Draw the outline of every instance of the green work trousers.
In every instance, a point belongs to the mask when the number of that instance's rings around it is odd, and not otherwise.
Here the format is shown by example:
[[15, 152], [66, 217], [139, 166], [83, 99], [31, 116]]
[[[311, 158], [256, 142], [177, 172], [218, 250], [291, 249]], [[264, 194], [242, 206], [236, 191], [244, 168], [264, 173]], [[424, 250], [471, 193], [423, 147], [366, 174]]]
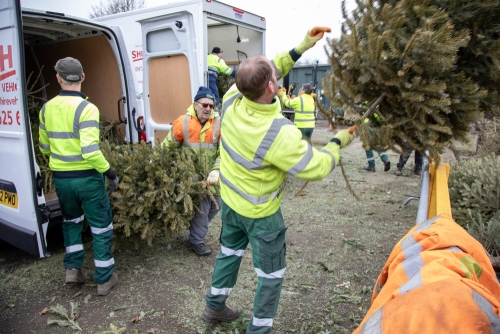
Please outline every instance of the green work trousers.
[[221, 212], [222, 226], [220, 238], [221, 250], [216, 259], [211, 288], [205, 296], [207, 306], [218, 312], [225, 307], [225, 302], [236, 283], [241, 260], [248, 243], [251, 244], [254, 268], [258, 278], [258, 285], [254, 300], [253, 317], [247, 328], [246, 334], [262, 334], [270, 332], [277, 309], [282, 285], [286, 269], [286, 252], [285, 235], [286, 229], [280, 209], [268, 218], [252, 219], [239, 215], [222, 201], [222, 208]]
[[81, 232], [83, 225], [83, 219], [86, 218], [91, 230], [93, 238], [94, 262], [95, 267], [94, 280], [99, 284], [105, 283], [109, 280], [114, 268], [114, 259], [111, 251], [113, 230], [111, 205], [106, 191], [104, 178], [102, 174], [77, 178], [55, 178], [54, 181], [63, 219], [62, 223], [65, 249], [64, 268], [82, 268], [84, 260], [84, 251]]
[[314, 130], [314, 128], [297, 128], [301, 131], [303, 138], [303, 139], [310, 140], [312, 138], [312, 134]]
[[[375, 167], [375, 159], [374, 154], [372, 149], [364, 151], [366, 152], [367, 161], [369, 166], [371, 167]], [[384, 152], [378, 152], [380, 159], [384, 162], [388, 161], [389, 159], [388, 155]]]

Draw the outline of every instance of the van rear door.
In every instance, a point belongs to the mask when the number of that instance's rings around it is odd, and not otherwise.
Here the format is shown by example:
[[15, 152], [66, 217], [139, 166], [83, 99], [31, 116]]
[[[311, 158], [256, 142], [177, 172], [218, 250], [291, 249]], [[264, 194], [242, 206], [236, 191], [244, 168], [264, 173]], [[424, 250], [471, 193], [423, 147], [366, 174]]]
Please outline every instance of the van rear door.
[[198, 76], [202, 66], [197, 66], [195, 47], [195, 28], [192, 12], [186, 11], [180, 11], [171, 14], [142, 20], [139, 21], [142, 30], [143, 52], [144, 95], [146, 122], [146, 131], [148, 138], [154, 145], [155, 140], [163, 140], [170, 129], [173, 122], [176, 118], [185, 113], [192, 100], [191, 92], [198, 88]]
[[38, 205], [38, 196], [42, 196], [41, 187], [37, 195], [36, 177], [37, 173], [34, 158], [34, 149], [33, 145], [27, 105], [26, 86], [26, 76], [23, 64], [24, 60], [24, 50], [20, 3], [16, 0], [0, 1], [0, 238], [17, 247], [39, 257], [50, 256], [46, 251], [45, 233], [48, 222], [48, 216], [43, 214]]

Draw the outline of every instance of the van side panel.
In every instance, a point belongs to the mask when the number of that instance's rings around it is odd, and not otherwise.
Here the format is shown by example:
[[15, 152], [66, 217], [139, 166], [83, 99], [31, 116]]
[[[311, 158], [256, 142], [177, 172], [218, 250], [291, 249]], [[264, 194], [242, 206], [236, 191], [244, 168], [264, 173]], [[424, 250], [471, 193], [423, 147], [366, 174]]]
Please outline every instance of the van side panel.
[[0, 238], [36, 256], [42, 257], [46, 256], [45, 247], [45, 239], [42, 226], [42, 216], [38, 209], [35, 179], [35, 169], [34, 154], [27, 108], [25, 71], [23, 66], [24, 58], [24, 52], [21, 31], [20, 2], [13, 0], [0, 2], [0, 227]]

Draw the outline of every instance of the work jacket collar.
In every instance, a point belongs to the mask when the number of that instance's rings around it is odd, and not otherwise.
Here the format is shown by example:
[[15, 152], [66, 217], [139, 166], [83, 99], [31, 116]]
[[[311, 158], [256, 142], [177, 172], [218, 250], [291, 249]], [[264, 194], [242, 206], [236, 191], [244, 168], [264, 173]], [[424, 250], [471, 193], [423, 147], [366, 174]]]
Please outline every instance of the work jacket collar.
[[280, 103], [276, 97], [275, 96], [271, 104], [261, 104], [250, 100], [243, 96], [242, 101], [247, 108], [248, 110], [247, 112], [251, 114], [254, 112], [265, 114], [273, 114], [277, 112], [277, 110], [281, 112], [281, 108]]
[[61, 90], [59, 95], [62, 96], [75, 96], [80, 97], [84, 99], [87, 99], [87, 97], [86, 95], [82, 93], [77, 91], [67, 90]]
[[[187, 115], [198, 118], [197, 117], [196, 110], [194, 108], [194, 103], [187, 108]], [[210, 114], [209, 120], [214, 118], [220, 115], [212, 109], [211, 116]], [[207, 121], [208, 123], [208, 120]]]

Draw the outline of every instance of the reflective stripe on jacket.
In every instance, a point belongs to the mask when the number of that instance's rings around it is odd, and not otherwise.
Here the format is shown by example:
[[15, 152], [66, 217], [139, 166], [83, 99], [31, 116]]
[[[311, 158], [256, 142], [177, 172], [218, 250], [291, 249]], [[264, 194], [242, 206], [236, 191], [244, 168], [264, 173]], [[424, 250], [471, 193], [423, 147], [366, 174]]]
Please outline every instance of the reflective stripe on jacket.
[[[291, 56], [289, 51], [285, 51], [275, 56], [271, 62], [271, 63], [275, 70], [276, 78], [278, 81], [281, 77], [286, 76], [293, 67], [295, 63]], [[237, 98], [242, 97], [235, 84], [233, 84], [223, 97], [221, 112], [220, 114], [223, 119], [226, 110]]]
[[447, 214], [442, 214], [416, 225], [395, 246], [377, 280], [372, 297], [372, 304], [361, 324], [353, 333], [357, 334], [374, 333], [403, 333], [407, 334], [428, 333], [500, 333], [500, 287], [489, 259], [482, 245], [472, 237]]
[[229, 76], [234, 76], [234, 72], [235, 72], [232, 68], [226, 65], [225, 61], [221, 58], [216, 55], [218, 54], [209, 54], [207, 60], [208, 66], [208, 70], [216, 75], [220, 73], [222, 73]]
[[328, 175], [335, 166], [334, 149], [338, 149], [338, 145], [333, 143], [326, 146], [320, 151], [314, 148], [306, 141], [302, 139], [302, 135], [295, 125], [281, 115], [281, 105], [277, 97], [272, 104], [259, 104], [239, 96], [227, 110], [222, 125], [221, 154], [221, 167], [220, 171], [222, 200], [237, 213], [248, 218], [263, 218], [276, 212], [280, 205], [287, 173], [306, 180], [319, 180]]
[[94, 169], [101, 173], [106, 172], [110, 167], [99, 147], [100, 138], [99, 121], [100, 116], [97, 107], [86, 100], [86, 96], [79, 92], [62, 90], [60, 94], [44, 104], [39, 115], [39, 144], [41, 152], [46, 155], [50, 155], [50, 161], [49, 166], [52, 171], [78, 171]]
[[[213, 170], [219, 170], [220, 163], [219, 154], [219, 148], [221, 120], [216, 112], [213, 111], [206, 123], [202, 126], [198, 119], [193, 104], [187, 110], [186, 114], [179, 117], [173, 122], [171, 130], [162, 143], [165, 144], [171, 142], [184, 149], [190, 149], [200, 156], [200, 165], [195, 167], [197, 172], [206, 175]], [[216, 187], [218, 192], [218, 187]]]
[[289, 99], [284, 95], [283, 101], [283, 105], [288, 108], [295, 109], [294, 120], [295, 125], [299, 128], [315, 128], [315, 103], [313, 97], [309, 94], [302, 94], [301, 96]]

